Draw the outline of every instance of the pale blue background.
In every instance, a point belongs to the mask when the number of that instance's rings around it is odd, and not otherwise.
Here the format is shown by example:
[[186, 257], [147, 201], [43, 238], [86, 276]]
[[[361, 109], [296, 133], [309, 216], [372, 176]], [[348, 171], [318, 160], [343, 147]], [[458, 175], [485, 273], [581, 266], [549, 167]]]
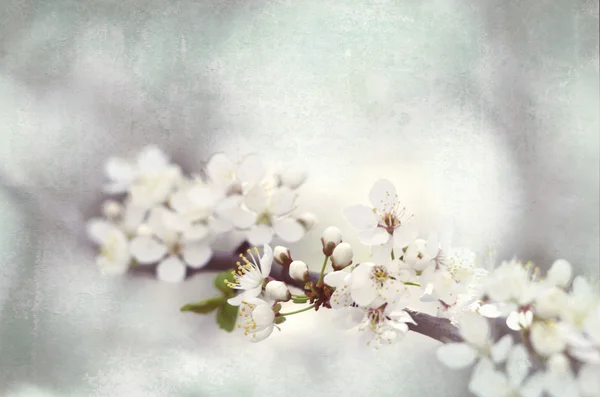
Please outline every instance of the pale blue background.
[[313, 175], [302, 191], [300, 206], [319, 215], [321, 225], [293, 250], [311, 263], [318, 263], [318, 234], [329, 223], [341, 226], [348, 242], [357, 241], [340, 214], [342, 206], [364, 202], [370, 185], [380, 176], [392, 179], [423, 230], [451, 229], [454, 243], [476, 249], [497, 248], [502, 259], [516, 255], [546, 266], [559, 256], [571, 261], [579, 272], [597, 279], [599, 258], [599, 182], [598, 1], [440, 1], [90, 1], [51, 1], [3, 0], [0, 5], [0, 151], [4, 185], [24, 184], [25, 190], [7, 189], [0, 195], [0, 396], [240, 396], [466, 396], [464, 373], [449, 371], [434, 360], [435, 342], [410, 333], [402, 344], [374, 355], [353, 349], [352, 336], [315, 328], [326, 315], [293, 318], [267, 342], [252, 346], [235, 336], [217, 332], [211, 318], [179, 314], [180, 304], [213, 295], [210, 276], [202, 276], [176, 287], [147, 280], [102, 280], [93, 265], [93, 254], [81, 237], [81, 220], [97, 210], [102, 161], [110, 154], [136, 150], [145, 143], [158, 143], [187, 168], [199, 167], [210, 153], [222, 149], [234, 156], [257, 151], [273, 162], [304, 161]]

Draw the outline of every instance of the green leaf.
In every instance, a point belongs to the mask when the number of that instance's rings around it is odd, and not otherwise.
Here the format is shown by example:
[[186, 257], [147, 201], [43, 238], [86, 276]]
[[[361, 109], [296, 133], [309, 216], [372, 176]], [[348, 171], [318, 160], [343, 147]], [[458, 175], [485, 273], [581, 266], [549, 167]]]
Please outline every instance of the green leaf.
[[239, 307], [230, 305], [225, 301], [219, 308], [216, 318], [220, 328], [225, 330], [228, 332], [232, 332], [235, 327]]
[[232, 273], [234, 270], [228, 270], [218, 274], [215, 279], [214, 284], [217, 289], [224, 293], [227, 298], [232, 297], [235, 295], [234, 291], [228, 286], [225, 280], [232, 282], [234, 277]]
[[225, 296], [219, 296], [217, 297], [213, 297], [200, 302], [192, 303], [187, 304], [181, 307], [180, 311], [185, 312], [191, 311], [200, 314], [207, 314], [212, 312], [220, 307], [226, 300]]

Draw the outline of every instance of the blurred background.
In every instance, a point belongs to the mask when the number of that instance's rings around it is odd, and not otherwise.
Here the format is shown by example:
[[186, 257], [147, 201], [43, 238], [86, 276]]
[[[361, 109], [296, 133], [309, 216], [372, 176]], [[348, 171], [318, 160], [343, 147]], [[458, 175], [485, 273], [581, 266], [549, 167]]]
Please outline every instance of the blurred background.
[[495, 247], [501, 260], [517, 256], [547, 268], [558, 257], [568, 259], [580, 274], [599, 279], [599, 119], [598, 2], [545, 0], [435, 1], [420, 2], [384, 0], [308, 1], [3, 0], [0, 11], [0, 396], [415, 396], [465, 397], [466, 373], [446, 369], [434, 359], [437, 342], [410, 333], [400, 345], [375, 353], [356, 347], [353, 336], [315, 327], [328, 320], [328, 313], [293, 317], [267, 341], [256, 345], [217, 329], [213, 318], [178, 313], [180, 305], [214, 295], [211, 276], [203, 274], [175, 287], [148, 279], [102, 279], [94, 264], [94, 253], [82, 235], [82, 221], [99, 211], [103, 161], [110, 155], [124, 155], [152, 142], [159, 145], [187, 170], [199, 169], [211, 153], [222, 150], [236, 158], [255, 151], [273, 164], [304, 163], [311, 176], [300, 192], [299, 208], [316, 213], [321, 223], [291, 251], [314, 265], [321, 261], [319, 236], [325, 226], [338, 225], [350, 243], [358, 242], [340, 212], [347, 205], [367, 202], [367, 193], [375, 179], [390, 178], [422, 231], [450, 230], [453, 244], [480, 251]]

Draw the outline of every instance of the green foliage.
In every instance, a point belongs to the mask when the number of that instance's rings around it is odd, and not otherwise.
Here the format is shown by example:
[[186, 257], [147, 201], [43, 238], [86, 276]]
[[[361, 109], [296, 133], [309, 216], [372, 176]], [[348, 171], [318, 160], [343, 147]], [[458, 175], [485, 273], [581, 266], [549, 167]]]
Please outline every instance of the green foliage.
[[221, 291], [228, 298], [233, 297], [235, 294], [233, 290], [227, 285], [226, 280], [233, 281], [233, 277], [232, 270], [228, 270], [218, 274], [215, 279], [214, 283], [215, 287]]
[[187, 304], [181, 307], [180, 311], [185, 312], [192, 312], [200, 314], [206, 314], [210, 313], [219, 308], [226, 302], [226, 298], [223, 296], [219, 296], [217, 297], [213, 297], [199, 302]]
[[220, 328], [228, 332], [232, 332], [234, 330], [236, 322], [239, 307], [230, 305], [225, 301], [219, 308], [216, 318]]

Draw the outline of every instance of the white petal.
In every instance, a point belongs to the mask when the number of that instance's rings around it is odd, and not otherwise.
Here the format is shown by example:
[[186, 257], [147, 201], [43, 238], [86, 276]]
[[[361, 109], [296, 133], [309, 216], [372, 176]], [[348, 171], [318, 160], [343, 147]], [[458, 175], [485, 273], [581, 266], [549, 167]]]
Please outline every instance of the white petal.
[[207, 238], [209, 234], [209, 230], [207, 226], [200, 224], [195, 224], [193, 225], [189, 225], [185, 228], [183, 232], [183, 236], [186, 241], [195, 241], [202, 240]]
[[116, 226], [102, 219], [98, 218], [95, 218], [88, 221], [86, 225], [87, 233], [90, 239], [96, 244], [101, 245], [105, 242], [108, 237], [116, 228]]
[[267, 244], [271, 242], [274, 235], [274, 232], [273, 228], [267, 225], [261, 225], [257, 225], [251, 228], [247, 233], [247, 237], [249, 244], [253, 246], [257, 246]]
[[126, 187], [135, 179], [136, 173], [134, 167], [130, 163], [125, 160], [116, 157], [112, 157], [106, 161], [104, 170], [106, 175], [111, 181], [123, 183], [121, 185]]
[[102, 274], [109, 276], [116, 275], [120, 275], [124, 274], [128, 270], [130, 261], [124, 257], [119, 257], [114, 260], [110, 260], [106, 257], [102, 255], [96, 256], [96, 262]]
[[296, 189], [303, 184], [307, 177], [307, 173], [306, 169], [297, 166], [293, 166], [288, 168], [280, 173], [280, 179], [282, 184], [292, 189]]
[[165, 153], [157, 147], [153, 145], [149, 145], [142, 149], [140, 153], [137, 158], [137, 161], [140, 172], [145, 173], [151, 173], [159, 171], [169, 165], [169, 161]]
[[528, 354], [526, 348], [521, 344], [517, 344], [510, 352], [507, 361], [506, 370], [510, 384], [514, 388], [518, 388], [521, 384], [529, 372], [530, 368], [530, 364]]
[[297, 197], [296, 193], [285, 187], [277, 189], [272, 193], [270, 209], [271, 213], [275, 215], [282, 215], [287, 214], [294, 210], [296, 197]]
[[477, 357], [477, 353], [473, 348], [466, 344], [462, 343], [448, 343], [441, 346], [436, 350], [436, 357], [445, 365], [453, 369], [458, 369], [472, 365]]
[[[380, 244], [371, 246], [371, 261], [375, 263], [385, 263], [391, 259], [391, 253], [393, 248], [391, 239], [384, 244]], [[395, 256], [398, 257], [402, 252], [395, 252]]]
[[205, 208], [209, 209], [215, 207], [224, 197], [224, 193], [222, 189], [219, 189], [214, 186], [206, 185], [200, 186], [195, 186], [190, 189], [187, 193], [188, 198], [190, 202], [196, 207]]
[[351, 225], [359, 230], [371, 228], [377, 225], [377, 220], [372, 208], [362, 205], [354, 205], [356, 206], [349, 207], [344, 210], [343, 213], [346, 218]]
[[133, 257], [141, 264], [151, 264], [161, 260], [167, 252], [167, 247], [162, 243], [157, 241], [153, 238], [148, 236], [140, 236], [133, 239], [130, 244], [130, 250]]
[[305, 233], [305, 230], [301, 224], [297, 220], [290, 218], [286, 218], [282, 219], [276, 220], [273, 223], [274, 232], [282, 239], [287, 242], [291, 242], [292, 243], [301, 240]]
[[572, 275], [572, 268], [571, 264], [567, 261], [563, 259], [557, 259], [553, 264], [547, 273], [547, 278], [548, 282], [563, 288], [567, 286], [571, 279]]
[[147, 213], [147, 209], [143, 207], [137, 206], [130, 203], [126, 203], [125, 210], [122, 225], [125, 231], [132, 233], [136, 231], [138, 227], [142, 224]]
[[351, 290], [351, 294], [352, 300], [361, 306], [367, 306], [373, 302], [377, 296], [377, 291], [371, 283], [367, 282], [358, 286], [352, 285]]
[[190, 243], [186, 244], [183, 250], [182, 255], [184, 261], [192, 268], [197, 269], [203, 267], [208, 264], [212, 256], [212, 250], [209, 245], [205, 242], [198, 242], [194, 243]]
[[260, 259], [260, 263], [261, 273], [264, 278], [268, 277], [271, 271], [273, 260], [274, 259], [273, 255], [273, 251], [271, 247], [269, 245], [265, 244], [263, 247], [263, 255]]
[[418, 236], [418, 231], [415, 225], [411, 223], [402, 226], [395, 229], [393, 235], [393, 246], [397, 248], [402, 248], [406, 247], [415, 242]]
[[213, 233], [218, 234], [220, 234], [228, 232], [233, 229], [233, 224], [232, 222], [228, 220], [222, 219], [219, 217], [210, 217], [208, 220], [208, 225], [209, 229], [213, 231]]
[[229, 305], [238, 306], [243, 302], [253, 303], [253, 299], [254, 299], [261, 293], [262, 289], [262, 284], [256, 287], [249, 290], [244, 291], [236, 296], [229, 299], [228, 300]]
[[267, 326], [273, 323], [274, 319], [274, 312], [268, 304], [260, 304], [253, 310], [252, 315], [253, 320], [256, 322], [257, 326], [262, 327]]
[[369, 199], [374, 208], [380, 211], [383, 211], [386, 204], [389, 203], [393, 203], [398, 201], [398, 199], [394, 185], [387, 179], [381, 179], [376, 182], [371, 189], [369, 195]]
[[244, 203], [250, 210], [259, 214], [265, 212], [268, 207], [270, 198], [269, 194], [263, 186], [259, 185], [253, 185], [247, 192], [244, 196]]
[[358, 235], [360, 242], [366, 245], [373, 245], [384, 244], [390, 239], [390, 235], [385, 229], [378, 227], [374, 227], [369, 229], [361, 230]]
[[250, 341], [254, 343], [260, 342], [261, 341], [265, 339], [273, 333], [274, 327], [273, 325], [267, 327], [263, 330], [253, 334], [250, 334]]
[[252, 184], [260, 182], [265, 176], [266, 172], [264, 164], [262, 160], [257, 154], [252, 154], [245, 157], [241, 162], [237, 170], [237, 176], [240, 181]]
[[226, 185], [234, 181], [236, 169], [234, 162], [230, 159], [223, 153], [217, 153], [210, 158], [207, 164], [206, 168], [206, 172], [208, 176], [213, 182], [218, 183], [222, 185]]
[[344, 284], [345, 279], [351, 274], [346, 271], [333, 271], [335, 272], [327, 273], [324, 277], [324, 283], [332, 287], [336, 288]]
[[583, 396], [584, 397], [600, 396], [600, 365], [596, 364], [595, 365], [587, 364], [582, 366], [579, 372], [578, 377], [578, 382], [579, 388]]
[[491, 357], [494, 363], [501, 363], [505, 361], [510, 351], [513, 344], [513, 339], [511, 334], [505, 335], [497, 342], [491, 347]]
[[162, 281], [175, 283], [179, 283], [185, 279], [186, 269], [185, 265], [177, 256], [171, 255], [164, 260], [158, 265], [157, 270], [157, 278]]
[[489, 329], [489, 325], [487, 320], [479, 314], [474, 312], [468, 312], [463, 315], [459, 323], [459, 327], [461, 335], [466, 341], [477, 346], [484, 346], [488, 343]]

